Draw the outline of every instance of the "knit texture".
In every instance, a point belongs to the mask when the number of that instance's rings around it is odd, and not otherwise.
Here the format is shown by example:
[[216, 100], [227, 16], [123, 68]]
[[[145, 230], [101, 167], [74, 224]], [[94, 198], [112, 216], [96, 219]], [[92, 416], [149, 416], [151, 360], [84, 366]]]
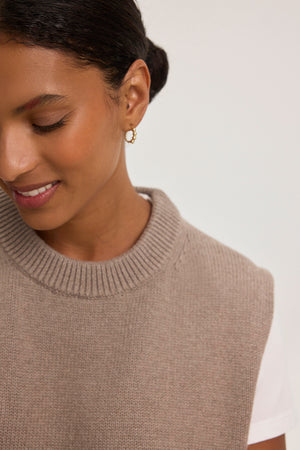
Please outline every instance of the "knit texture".
[[130, 250], [108, 261], [84, 262], [65, 257], [48, 246], [23, 221], [10, 198], [0, 189], [0, 449], [57, 450], [114, 450], [118, 449], [177, 450], [242, 450], [246, 447], [257, 378], [273, 315], [273, 277], [267, 269], [257, 266], [250, 259], [199, 230], [182, 218], [177, 208], [163, 191], [155, 188], [135, 187], [136, 191], [150, 196], [152, 203], [151, 217], [141, 236]]

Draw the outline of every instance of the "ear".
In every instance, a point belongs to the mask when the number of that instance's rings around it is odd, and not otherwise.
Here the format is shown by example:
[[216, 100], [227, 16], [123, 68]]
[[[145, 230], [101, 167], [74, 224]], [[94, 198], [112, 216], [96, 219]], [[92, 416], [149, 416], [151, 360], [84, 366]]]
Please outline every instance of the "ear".
[[151, 82], [150, 74], [146, 63], [142, 60], [138, 59], [131, 65], [124, 78], [119, 93], [121, 119], [121, 123], [123, 131], [126, 132], [134, 128], [136, 128], [141, 121], [146, 111], [149, 104], [149, 94]]

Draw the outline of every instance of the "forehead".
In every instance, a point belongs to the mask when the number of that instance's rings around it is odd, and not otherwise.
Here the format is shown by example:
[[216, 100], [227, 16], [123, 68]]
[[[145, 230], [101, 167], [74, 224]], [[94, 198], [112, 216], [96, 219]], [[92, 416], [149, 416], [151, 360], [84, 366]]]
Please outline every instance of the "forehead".
[[51, 76], [61, 77], [65, 74], [74, 75], [79, 71], [72, 67], [72, 57], [64, 54], [58, 50], [50, 49], [39, 46], [34, 46], [30, 47], [14, 41], [5, 39], [1, 35], [0, 42], [0, 53], [1, 57], [0, 70], [1, 75], [9, 74], [11, 76], [16, 76], [23, 71], [23, 76], [30, 74], [32, 78], [39, 78], [35, 75], [38, 70], [38, 75], [47, 73]]
[[1, 100], [0, 111], [2, 106], [9, 105], [17, 106], [30, 98], [45, 92], [58, 92], [72, 98], [79, 98], [83, 96], [86, 98], [99, 95], [103, 97], [107, 87], [105, 84], [102, 72], [96, 67], [92, 66], [81, 68], [75, 66], [75, 58], [58, 50], [44, 48], [39, 46], [29, 47], [11, 40], [11, 41], [0, 36], [0, 96]]

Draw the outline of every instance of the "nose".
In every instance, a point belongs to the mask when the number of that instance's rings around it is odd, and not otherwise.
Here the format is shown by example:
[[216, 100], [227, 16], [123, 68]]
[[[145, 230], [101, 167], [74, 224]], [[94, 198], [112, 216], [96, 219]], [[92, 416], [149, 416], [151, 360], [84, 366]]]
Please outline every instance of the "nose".
[[5, 135], [1, 132], [0, 141], [0, 178], [5, 182], [13, 183], [24, 175], [34, 170], [38, 164], [38, 155], [33, 145], [29, 142], [24, 133], [11, 132]]

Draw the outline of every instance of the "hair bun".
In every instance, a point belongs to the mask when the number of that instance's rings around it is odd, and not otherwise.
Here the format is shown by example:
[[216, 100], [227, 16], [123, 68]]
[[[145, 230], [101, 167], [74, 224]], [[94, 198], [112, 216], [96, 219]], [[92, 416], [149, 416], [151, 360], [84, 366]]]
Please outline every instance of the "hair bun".
[[148, 51], [146, 61], [151, 76], [150, 99], [150, 103], [155, 96], [164, 86], [167, 80], [169, 69], [169, 64], [167, 55], [165, 51], [161, 48], [155, 45], [151, 40], [147, 38], [148, 44]]

